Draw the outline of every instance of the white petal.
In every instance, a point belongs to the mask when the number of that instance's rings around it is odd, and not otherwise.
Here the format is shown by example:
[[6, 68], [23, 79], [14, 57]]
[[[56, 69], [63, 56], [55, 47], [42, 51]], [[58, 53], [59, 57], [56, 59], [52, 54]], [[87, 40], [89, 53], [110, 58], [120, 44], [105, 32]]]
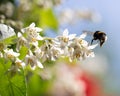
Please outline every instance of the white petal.
[[31, 50], [29, 50], [29, 55], [27, 55], [28, 57], [33, 56], [33, 54]]
[[81, 45], [85, 47], [88, 46], [88, 42], [84, 40], [82, 40], [81, 43]]
[[21, 54], [19, 53], [13, 52], [13, 54], [16, 58], [17, 57]]
[[35, 27], [35, 23], [31, 23], [29, 27], [31, 28]]
[[34, 42], [31, 43], [36, 47], [38, 47], [38, 41]]
[[36, 27], [36, 31], [39, 32], [43, 31], [43, 29]]
[[20, 30], [22, 31], [20, 32], [25, 33], [26, 29], [27, 28], [24, 28]]
[[88, 49], [93, 49], [99, 45], [97, 44], [96, 44], [89, 46]]
[[70, 34], [69, 36], [69, 40], [71, 40], [75, 38], [76, 34]]
[[39, 34], [37, 37], [38, 40], [43, 40], [43, 36], [42, 38]]
[[57, 60], [52, 56], [51, 59], [53, 61]]
[[63, 32], [63, 36], [68, 36], [69, 31], [67, 30], [69, 29], [65, 29]]
[[44, 68], [42, 64], [38, 61], [37, 60], [37, 64], [39, 68]]
[[17, 35], [19, 37], [21, 37], [22, 35], [19, 31]]
[[83, 38], [82, 39], [86, 37], [87, 35], [87, 33], [85, 32], [82, 34], [81, 34], [79, 38]]

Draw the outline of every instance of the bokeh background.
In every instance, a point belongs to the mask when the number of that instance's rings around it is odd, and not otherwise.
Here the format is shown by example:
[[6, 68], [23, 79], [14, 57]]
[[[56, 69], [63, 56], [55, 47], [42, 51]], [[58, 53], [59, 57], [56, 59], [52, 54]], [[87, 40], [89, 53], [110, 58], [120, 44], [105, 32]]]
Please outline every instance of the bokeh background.
[[[12, 26], [17, 32], [22, 28], [29, 25], [30, 23], [35, 22], [37, 26], [38, 26], [44, 29], [43, 36], [54, 37], [60, 34], [62, 34], [63, 30], [67, 28], [71, 34], [75, 33], [78, 37], [81, 33], [82, 35], [83, 30], [87, 30], [93, 32], [97, 30], [104, 31], [107, 35], [108, 39], [106, 43], [100, 48], [99, 46], [94, 50], [96, 57], [81, 61], [76, 64], [71, 64], [66, 60], [59, 60], [53, 64], [53, 62], [47, 62], [45, 65], [45, 69], [41, 70], [37, 70], [34, 72], [29, 72], [29, 70], [27, 74], [28, 84], [28, 96], [34, 96], [32, 95], [39, 96], [120, 96], [120, 66], [119, 62], [120, 58], [119, 56], [120, 52], [120, 44], [119, 40], [120, 36], [119, 31], [120, 33], [120, 26], [119, 28], [120, 22], [120, 5], [119, 7], [120, 1], [118, 0], [0, 0], [0, 22], [5, 23]], [[86, 39], [90, 42], [93, 36], [88, 36]]]

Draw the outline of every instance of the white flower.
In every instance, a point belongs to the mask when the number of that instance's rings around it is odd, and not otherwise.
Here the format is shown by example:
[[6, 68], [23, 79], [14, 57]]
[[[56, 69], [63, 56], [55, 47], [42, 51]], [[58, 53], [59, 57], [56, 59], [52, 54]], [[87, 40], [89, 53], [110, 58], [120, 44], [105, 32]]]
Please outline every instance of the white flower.
[[5, 54], [4, 52], [4, 57], [7, 59], [9, 59], [13, 61], [20, 55], [20, 53], [14, 52], [13, 49], [6, 49], [4, 50]]
[[83, 32], [85, 33], [81, 34], [79, 38], [83, 39], [87, 36], [87, 32]]
[[45, 43], [41, 46], [39, 50], [41, 51], [37, 53], [40, 53], [41, 56], [38, 57], [42, 57], [41, 58], [43, 62], [47, 60], [51, 60], [55, 61], [57, 58], [61, 56], [62, 52], [60, 48], [55, 44], [53, 40], [45, 40]]
[[25, 63], [20, 60], [21, 59], [16, 58], [15, 64], [18, 68], [22, 68], [20, 67], [24, 68], [25, 67]]
[[42, 29], [37, 27], [35, 27], [35, 23], [31, 23], [28, 27], [24, 28], [21, 30], [23, 33], [33, 31], [38, 32], [42, 31]]
[[20, 50], [21, 46], [27, 46], [29, 49], [29, 44], [26, 38], [24, 37], [23, 36], [19, 31], [18, 33], [18, 38], [17, 42], [16, 49], [18, 52]]
[[8, 70], [9, 71], [13, 73], [14, 74], [18, 71], [20, 71], [20, 68], [24, 68], [25, 67], [25, 63], [23, 62], [18, 58], [16, 58], [15, 62], [13, 62], [11, 66]]
[[70, 43], [69, 42], [69, 41], [75, 38], [76, 34], [72, 34], [68, 35], [69, 33], [68, 29], [66, 29], [63, 31], [63, 35], [62, 36], [58, 36], [55, 40], [58, 40], [56, 41], [61, 43], [60, 44], [61, 48], [63, 48]]
[[55, 38], [53, 42], [57, 45], [57, 47], [61, 48], [63, 54], [66, 55], [68, 54], [68, 49], [70, 48], [68, 48], [70, 44], [71, 44], [73, 39], [75, 38], [76, 34], [70, 34], [69, 36], [69, 32], [68, 29], [65, 29], [62, 36], [59, 36]]
[[43, 55], [43, 51], [41, 51], [41, 47], [40, 49], [38, 46], [36, 47], [34, 52], [36, 57], [39, 59], [41, 59]]
[[69, 23], [74, 23], [74, 20], [75, 22], [77, 18], [75, 18], [75, 14], [74, 10], [70, 9], [64, 9], [59, 15], [59, 20], [60, 24]]
[[36, 67], [37, 65], [39, 68], [43, 68], [43, 66], [40, 61], [39, 61], [35, 55], [33, 55], [33, 54], [30, 50], [28, 55], [26, 55], [25, 62], [26, 64], [30, 64], [31, 68], [34, 70]]
[[76, 37], [70, 45], [69, 48], [70, 46], [71, 50], [69, 56], [70, 61], [72, 61], [74, 59], [78, 59], [79, 60], [84, 59], [88, 57], [94, 57], [94, 52], [90, 49], [94, 49], [98, 44], [94, 45], [89, 45], [87, 41], [86, 41], [82, 39], [86, 37], [86, 35], [84, 32], [80, 37]]
[[62, 50], [61, 49], [56, 47], [57, 46], [51, 46], [51, 47], [49, 51], [49, 56], [50, 60], [53, 60], [54, 61], [60, 57], [62, 53]]
[[42, 31], [42, 29], [37, 27], [35, 27], [35, 23], [32, 23], [30, 26], [25, 28], [21, 30], [22, 32], [27, 34], [27, 37], [26, 37], [29, 42], [30, 43], [34, 45], [36, 45], [36, 44], [38, 40], [43, 40], [43, 36], [42, 38], [38, 32]]

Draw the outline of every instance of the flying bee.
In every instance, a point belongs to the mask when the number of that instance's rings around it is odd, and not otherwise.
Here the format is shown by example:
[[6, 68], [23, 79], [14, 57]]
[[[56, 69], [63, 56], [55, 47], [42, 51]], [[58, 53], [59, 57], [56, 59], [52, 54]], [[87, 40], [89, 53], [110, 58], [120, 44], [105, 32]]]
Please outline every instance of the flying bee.
[[100, 48], [101, 46], [102, 48], [103, 42], [104, 44], [107, 39], [107, 37], [106, 33], [105, 33], [101, 31], [89, 32], [91, 31], [84, 31], [82, 32], [87, 32], [88, 34], [92, 34], [93, 35], [93, 39], [91, 41], [91, 46], [94, 40], [99, 40], [100, 44]]
[[91, 44], [92, 44], [94, 40], [99, 40], [100, 42], [100, 46], [101, 48], [103, 44], [107, 39], [106, 33], [105, 33], [101, 31], [96, 31], [95, 33], [94, 31], [92, 42], [91, 40]]

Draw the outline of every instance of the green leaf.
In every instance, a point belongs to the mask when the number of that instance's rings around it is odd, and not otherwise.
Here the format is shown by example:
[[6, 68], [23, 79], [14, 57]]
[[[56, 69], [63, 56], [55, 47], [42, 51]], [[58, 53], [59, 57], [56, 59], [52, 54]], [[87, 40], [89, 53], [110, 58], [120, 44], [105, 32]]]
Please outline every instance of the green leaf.
[[48, 96], [50, 95], [47, 95], [48, 89], [51, 85], [52, 81], [50, 80], [44, 80], [41, 78], [40, 77], [40, 76], [34, 73], [33, 73], [29, 80], [28, 84], [27, 88], [28, 86], [28, 91], [27, 89], [28, 96]]
[[12, 63], [11, 61], [6, 62], [3, 58], [0, 58], [0, 96], [26, 96], [26, 89], [25, 78], [24, 73], [25, 72], [21, 71], [18, 73], [17, 73], [12, 77], [8, 74], [10, 74], [10, 71], [8, 71], [8, 67], [9, 69]]
[[41, 10], [40, 13], [40, 25], [43, 27], [41, 28], [45, 27], [49, 27], [54, 30], [56, 31], [58, 28], [58, 23], [57, 18], [56, 18], [54, 13], [52, 9], [43, 9], [45, 10]]
[[24, 58], [26, 55], [28, 51], [28, 48], [24, 46], [22, 46], [19, 53], [20, 53], [19, 59], [22, 59], [20, 60], [24, 59]]
[[16, 36], [12, 36], [12, 37], [7, 38], [0, 42], [4, 42], [4, 44], [11, 44], [16, 43], [14, 41], [16, 38]]

